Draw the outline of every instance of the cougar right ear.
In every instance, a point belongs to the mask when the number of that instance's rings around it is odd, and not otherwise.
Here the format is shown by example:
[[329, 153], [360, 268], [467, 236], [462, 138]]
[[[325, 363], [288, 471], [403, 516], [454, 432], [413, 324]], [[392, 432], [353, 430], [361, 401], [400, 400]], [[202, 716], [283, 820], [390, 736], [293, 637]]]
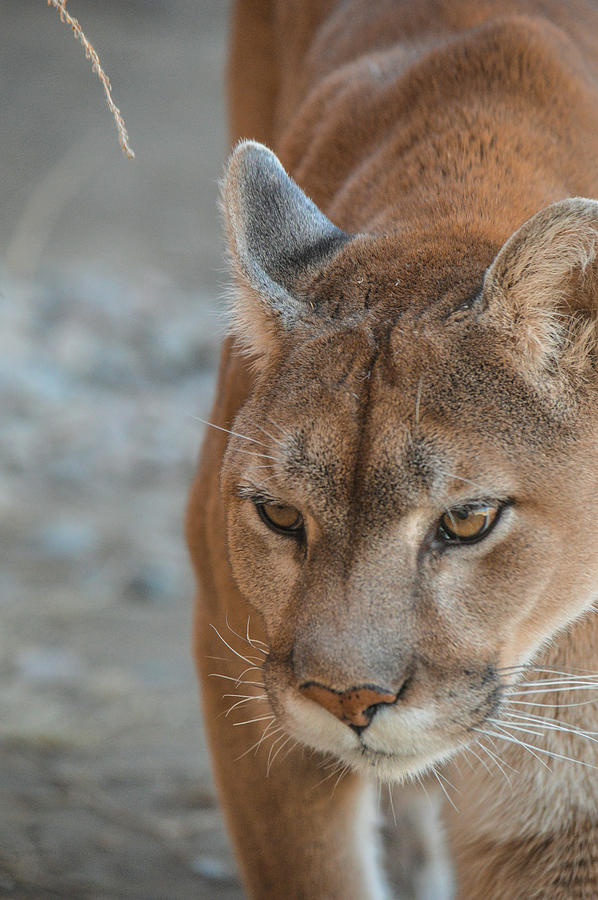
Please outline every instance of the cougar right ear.
[[524, 363], [532, 371], [538, 373], [561, 370], [581, 372], [597, 365], [598, 353], [598, 201], [585, 198], [567, 198], [544, 208], [521, 226], [504, 245], [485, 275], [483, 294], [487, 310], [486, 317], [510, 337]]
[[300, 285], [351, 238], [330, 221], [287, 174], [275, 154], [263, 145], [252, 141], [244, 141], [239, 144], [230, 157], [223, 182], [222, 199], [230, 250], [238, 286], [233, 301], [233, 330], [241, 345], [257, 358], [264, 356], [280, 328], [290, 332], [313, 314], [312, 307], [301, 297]]

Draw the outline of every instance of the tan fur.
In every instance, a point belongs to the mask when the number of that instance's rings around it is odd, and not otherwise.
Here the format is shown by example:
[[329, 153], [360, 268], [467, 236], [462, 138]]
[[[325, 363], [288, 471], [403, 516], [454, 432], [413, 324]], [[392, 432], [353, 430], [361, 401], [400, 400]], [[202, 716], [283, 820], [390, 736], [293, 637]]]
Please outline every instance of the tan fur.
[[[187, 535], [198, 579], [195, 649], [216, 779], [248, 893], [252, 898], [379, 900], [386, 890], [377, 857], [371, 780], [406, 780], [437, 769], [459, 788], [445, 814], [462, 900], [598, 897], [596, 705], [566, 705], [595, 698], [593, 688], [537, 694], [509, 695], [509, 684], [547, 680], [596, 669], [598, 632], [592, 606], [598, 594], [598, 541], [596, 537], [598, 417], [596, 241], [598, 192], [598, 5], [580, 0], [452, 0], [239, 0], [235, 9], [230, 67], [231, 144], [244, 137], [267, 143], [326, 218], [305, 203], [265, 149], [241, 143], [227, 168], [222, 197], [236, 282], [232, 331], [223, 348], [217, 395], [188, 509]], [[476, 545], [445, 547], [437, 535], [441, 515], [472, 500], [509, 501], [492, 533]], [[304, 514], [307, 544], [268, 530], [250, 498], [257, 491]], [[386, 697], [371, 720], [353, 700], [348, 718], [343, 697]], [[301, 229], [325, 250], [291, 253]], [[563, 726], [537, 729], [515, 715], [531, 713]], [[255, 184], [279, 184], [282, 198], [262, 207], [267, 191]], [[503, 738], [505, 734], [542, 748], [539, 754]]]

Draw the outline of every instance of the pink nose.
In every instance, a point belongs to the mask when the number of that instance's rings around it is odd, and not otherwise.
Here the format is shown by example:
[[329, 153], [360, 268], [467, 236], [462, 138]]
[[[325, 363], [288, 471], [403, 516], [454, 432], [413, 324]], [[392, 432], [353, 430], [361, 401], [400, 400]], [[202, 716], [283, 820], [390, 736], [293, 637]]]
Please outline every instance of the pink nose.
[[338, 692], [316, 682], [307, 682], [298, 688], [303, 696], [317, 703], [340, 720], [357, 730], [361, 730], [369, 725], [375, 713], [381, 705], [393, 704], [397, 699], [399, 695], [374, 685], [365, 685]]

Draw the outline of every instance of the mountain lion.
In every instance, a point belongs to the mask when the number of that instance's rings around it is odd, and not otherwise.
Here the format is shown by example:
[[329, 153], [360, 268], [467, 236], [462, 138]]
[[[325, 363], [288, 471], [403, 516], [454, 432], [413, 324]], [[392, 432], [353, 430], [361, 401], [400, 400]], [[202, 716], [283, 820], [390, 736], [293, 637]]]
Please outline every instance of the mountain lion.
[[239, 0], [234, 11], [229, 77], [232, 143], [237, 142], [223, 178], [222, 201], [235, 286], [216, 399], [188, 512], [188, 538], [199, 582], [195, 645], [215, 774], [247, 891], [254, 899], [377, 900], [389, 892], [378, 854], [379, 783], [437, 782], [448, 795], [443, 815], [460, 899], [598, 898], [598, 675], [598, 626], [592, 607], [598, 595], [598, 201], [598, 160], [598, 4], [579, 0]]

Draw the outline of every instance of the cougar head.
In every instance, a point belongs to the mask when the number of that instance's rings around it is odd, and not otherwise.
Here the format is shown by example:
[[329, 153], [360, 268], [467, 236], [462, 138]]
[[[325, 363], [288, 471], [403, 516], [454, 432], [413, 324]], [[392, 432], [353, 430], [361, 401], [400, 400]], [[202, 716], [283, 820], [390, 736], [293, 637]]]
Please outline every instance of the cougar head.
[[242, 594], [262, 618], [270, 649], [262, 669], [269, 700], [282, 726], [299, 740], [362, 771], [393, 779], [422, 771], [470, 742], [477, 729], [498, 710], [510, 683], [550, 640], [587, 610], [595, 599], [598, 558], [595, 518], [597, 446], [596, 381], [596, 264], [598, 202], [567, 199], [539, 211], [503, 244], [475, 227], [453, 233], [441, 223], [429, 230], [399, 226], [392, 233], [348, 235], [331, 223], [287, 175], [275, 155], [261, 145], [245, 141], [233, 152], [224, 181], [223, 202], [236, 281], [232, 328], [238, 343], [252, 360], [255, 375], [249, 396], [232, 427], [221, 479], [231, 567]]

